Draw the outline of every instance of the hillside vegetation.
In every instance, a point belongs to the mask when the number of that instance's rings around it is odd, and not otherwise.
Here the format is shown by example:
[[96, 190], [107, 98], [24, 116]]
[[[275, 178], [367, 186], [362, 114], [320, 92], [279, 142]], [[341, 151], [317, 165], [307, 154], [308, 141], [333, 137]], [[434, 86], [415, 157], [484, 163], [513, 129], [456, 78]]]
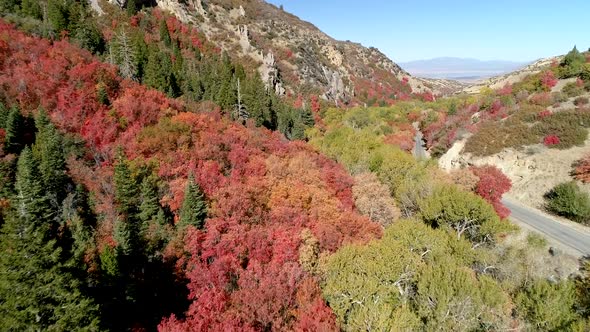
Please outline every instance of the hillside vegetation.
[[[506, 219], [509, 213], [499, 200], [512, 183], [494, 166], [473, 167], [446, 174], [433, 161], [412, 158], [414, 122], [420, 122], [430, 148], [445, 151], [462, 129], [459, 119], [470, 118], [475, 105], [483, 105], [489, 96], [443, 99], [432, 103], [429, 95], [388, 107], [337, 109], [319, 101], [318, 94], [279, 96], [265, 85], [255, 67], [230, 52], [221, 52], [218, 42], [199, 30], [199, 21], [184, 23], [154, 7], [142, 10], [131, 0], [124, 9], [102, 3], [105, 14], [97, 18], [85, 2], [53, 0], [47, 2], [0, 0], [0, 88], [0, 329], [8, 331], [126, 331], [206, 331], [509, 330], [586, 331], [590, 326], [588, 262], [577, 276], [551, 271], [538, 259], [547, 255], [544, 242], [531, 236], [524, 244], [506, 241], [519, 231]], [[548, 266], [559, 266], [561, 257], [548, 258]], [[218, 6], [236, 9], [237, 2], [219, 2]], [[495, 121], [499, 110], [480, 119]]]

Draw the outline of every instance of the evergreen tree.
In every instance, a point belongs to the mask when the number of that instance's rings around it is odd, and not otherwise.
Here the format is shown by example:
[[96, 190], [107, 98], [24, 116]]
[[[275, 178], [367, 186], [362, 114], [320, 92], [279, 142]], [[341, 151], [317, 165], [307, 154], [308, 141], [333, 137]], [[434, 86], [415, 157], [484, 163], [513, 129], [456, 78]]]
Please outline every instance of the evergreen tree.
[[55, 240], [49, 240], [43, 227], [35, 222], [21, 218], [10, 217], [4, 225], [0, 237], [0, 276], [0, 329], [6, 331], [95, 331], [99, 330], [98, 307], [89, 299], [80, 292], [81, 283], [60, 264], [61, 250], [55, 246]]
[[159, 31], [160, 35], [160, 40], [164, 42], [164, 43], [167, 47], [171, 47], [172, 42], [167, 25], [166, 21], [164, 18], [160, 23]]
[[138, 80], [143, 82], [145, 73], [145, 68], [147, 64], [148, 60], [149, 52], [148, 47], [144, 39], [144, 35], [142, 31], [137, 31], [131, 36], [131, 40], [134, 51], [135, 49], [136, 71]]
[[39, 162], [39, 167], [44, 187], [48, 195], [52, 205], [52, 210], [57, 212], [66, 194], [66, 186], [68, 179], [66, 172], [62, 138], [53, 124], [49, 120], [46, 113], [41, 109], [35, 120], [38, 131], [33, 149], [33, 153]]
[[169, 79], [172, 69], [171, 62], [169, 56], [165, 53], [156, 48], [150, 48], [147, 64], [145, 68], [144, 82], [142, 83], [166, 93], [168, 92], [169, 84]]
[[121, 150], [117, 154], [117, 160], [114, 169], [115, 195], [115, 199], [117, 203], [118, 212], [126, 218], [135, 216], [138, 212], [137, 208], [139, 204], [139, 188], [135, 180], [132, 175]]
[[98, 330], [97, 306], [80, 292], [81, 284], [63, 265], [62, 249], [57, 246], [53, 235], [49, 212], [49, 205], [37, 165], [30, 148], [26, 147], [21, 154], [17, 166], [15, 207], [17, 212], [11, 215], [3, 226], [0, 238], [0, 292], [0, 330], [11, 331], [37, 331]]
[[16, 205], [18, 217], [34, 224], [42, 225], [47, 228], [51, 228], [51, 221], [55, 216], [46, 193], [41, 173], [39, 171], [38, 165], [29, 147], [25, 147], [18, 160], [17, 167], [16, 182], [15, 187], [17, 196], [16, 201]]
[[79, 46], [84, 48], [95, 54], [99, 54], [105, 52], [105, 41], [100, 30], [99, 29], [91, 18], [89, 12], [80, 7], [80, 10], [75, 14], [77, 19], [72, 22], [72, 36], [74, 40]]
[[141, 184], [141, 202], [139, 208], [139, 216], [141, 220], [144, 224], [149, 221], [155, 218], [161, 208], [159, 202], [157, 190], [155, 185], [150, 177], [145, 177]]
[[586, 61], [585, 56], [579, 52], [576, 46], [575, 46], [564, 58], [561, 64], [560, 73], [560, 78], [565, 78], [577, 76], [583, 71], [583, 67]]
[[126, 4], [126, 9], [127, 15], [132, 16], [136, 14], [139, 8], [138, 7], [136, 0], [128, 0]]
[[0, 0], [0, 13], [11, 13], [18, 12], [19, 8], [20, 0]]
[[39, 3], [39, 0], [22, 0], [21, 5], [21, 11], [24, 15], [40, 20], [44, 17], [42, 17], [42, 12], [41, 7]]
[[123, 256], [124, 261], [132, 260], [140, 255], [141, 251], [141, 233], [140, 221], [138, 217], [139, 211], [139, 188], [125, 160], [121, 151], [118, 154], [114, 172], [115, 190], [115, 198], [120, 219], [115, 226], [115, 235], [118, 245], [118, 253]]
[[67, 29], [69, 25], [68, 8], [68, 4], [66, 4], [64, 0], [47, 0], [47, 17], [50, 24], [54, 31], [58, 33], [62, 31]]
[[7, 153], [19, 153], [23, 147], [24, 137], [23, 139], [24, 131], [24, 119], [19, 110], [15, 105], [10, 111], [7, 118], [6, 123], [5, 149]]
[[219, 72], [218, 80], [219, 80], [217, 93], [216, 97], [214, 101], [225, 110], [230, 110], [236, 104], [237, 100], [237, 93], [236, 89], [237, 83], [236, 79], [234, 75], [234, 67], [227, 53], [222, 54], [222, 60], [219, 65], [218, 74]]
[[243, 102], [249, 114], [250, 118], [254, 119], [257, 126], [264, 126], [269, 120], [269, 97], [266, 91], [266, 89], [258, 73], [254, 73], [253, 77], [245, 81], [243, 92]]
[[6, 129], [7, 120], [10, 112], [8, 108], [0, 101], [0, 128], [5, 129]]
[[207, 215], [207, 209], [204, 195], [199, 185], [195, 181], [193, 176], [191, 174], [186, 188], [184, 200], [180, 212], [180, 225], [184, 226], [191, 225], [199, 229], [204, 229], [205, 219]]
[[313, 115], [313, 113], [308, 108], [304, 108], [301, 112], [301, 122], [307, 127], [312, 127], [315, 125], [315, 121]]

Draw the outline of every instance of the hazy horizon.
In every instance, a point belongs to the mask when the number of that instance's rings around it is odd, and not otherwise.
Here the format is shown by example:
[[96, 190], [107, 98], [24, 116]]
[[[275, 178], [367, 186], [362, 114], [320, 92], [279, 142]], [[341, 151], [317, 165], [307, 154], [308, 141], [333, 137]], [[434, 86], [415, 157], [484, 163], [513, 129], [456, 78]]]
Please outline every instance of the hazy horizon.
[[339, 40], [348, 40], [379, 49], [395, 62], [404, 62], [443, 57], [475, 58], [484, 61], [502, 60], [520, 62], [530, 62], [538, 59], [565, 54], [576, 44], [580, 50], [586, 50], [590, 45], [590, 36], [585, 33], [586, 13], [590, 12], [590, 2], [575, 0], [557, 10], [552, 2], [527, 0], [518, 2], [503, 0], [491, 2], [474, 2], [466, 0], [457, 0], [441, 3], [434, 0], [422, 0], [407, 2], [393, 2], [382, 0], [361, 2], [346, 0], [341, 1], [327, 0], [321, 2], [308, 0], [266, 0], [278, 6], [283, 5], [285, 10], [313, 24], [329, 35]]

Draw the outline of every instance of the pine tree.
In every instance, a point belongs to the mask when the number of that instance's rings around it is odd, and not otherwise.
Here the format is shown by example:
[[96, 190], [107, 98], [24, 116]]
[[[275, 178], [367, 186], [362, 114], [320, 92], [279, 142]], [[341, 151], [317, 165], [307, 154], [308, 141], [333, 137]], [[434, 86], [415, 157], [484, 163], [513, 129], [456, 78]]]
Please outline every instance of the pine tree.
[[6, 123], [5, 149], [7, 153], [19, 153], [24, 146], [23, 142], [24, 128], [24, 119], [19, 109], [15, 106], [10, 109]]
[[315, 121], [312, 112], [308, 108], [304, 108], [301, 112], [301, 122], [307, 127], [312, 127], [315, 125]]
[[21, 11], [24, 15], [37, 19], [41, 20], [42, 18], [42, 14], [41, 7], [39, 3], [39, 0], [22, 0], [21, 5]]
[[47, 16], [48, 20], [52, 27], [55, 32], [59, 33], [62, 31], [67, 29], [69, 25], [68, 10], [68, 5], [62, 0], [47, 0]]
[[77, 12], [72, 16], [71, 29], [72, 30], [71, 34], [75, 42], [80, 46], [90, 51], [95, 54], [105, 52], [105, 42], [101, 32], [94, 22], [91, 18], [88, 11], [83, 8], [80, 5]]
[[169, 79], [172, 69], [171, 61], [168, 55], [156, 48], [150, 48], [147, 64], [145, 68], [144, 80], [143, 83], [151, 87], [166, 93], [168, 92], [169, 84]]
[[145, 177], [141, 184], [141, 201], [139, 209], [139, 216], [141, 220], [144, 224], [149, 221], [155, 218], [161, 208], [159, 203], [158, 194], [155, 186], [152, 180], [148, 177]]
[[20, 0], [19, 1], [15, 0], [0, 0], [0, 13], [13, 13], [18, 11], [19, 9]]
[[38, 165], [29, 147], [25, 147], [18, 160], [17, 167], [16, 182], [15, 187], [17, 196], [16, 201], [17, 214], [19, 218], [26, 220], [31, 223], [43, 224], [44, 227], [51, 228], [51, 221], [55, 216], [46, 193], [41, 174], [39, 171]]
[[139, 8], [138, 8], [136, 0], [128, 0], [126, 4], [126, 9], [127, 15], [132, 16], [136, 14]]
[[217, 93], [216, 97], [214, 101], [225, 110], [230, 110], [236, 104], [237, 100], [237, 93], [236, 89], [237, 85], [236, 79], [234, 73], [234, 67], [227, 53], [222, 54], [222, 60], [219, 65], [218, 74], [219, 72], [218, 80], [219, 80]]
[[0, 128], [5, 129], [6, 129], [6, 125], [10, 110], [0, 101]]
[[160, 40], [164, 42], [164, 43], [167, 47], [171, 47], [172, 42], [167, 25], [166, 21], [164, 18], [160, 23], [159, 31], [160, 35]]
[[83, 295], [80, 290], [82, 285], [72, 274], [67, 271], [61, 263], [61, 251], [55, 244], [55, 240], [49, 238], [44, 228], [34, 221], [12, 216], [3, 225], [0, 237], [0, 276], [0, 331], [68, 331], [79, 330], [94, 331], [99, 330], [98, 308], [91, 299]]
[[49, 120], [46, 113], [42, 110], [40, 110], [35, 120], [38, 131], [33, 149], [33, 153], [39, 162], [39, 168], [45, 189], [52, 204], [53, 210], [57, 211], [66, 195], [65, 189], [68, 178], [66, 174], [65, 161], [62, 138], [53, 124]]
[[85, 329], [90, 330], [98, 330], [98, 307], [80, 292], [81, 284], [63, 265], [62, 249], [57, 246], [54, 236], [48, 200], [44, 188], [42, 178], [30, 148], [26, 147], [22, 152], [18, 161], [16, 181], [16, 195], [14, 199], [15, 213], [11, 214], [3, 226], [0, 238], [0, 292], [0, 330], [11, 331], [43, 331], [47, 330], [60, 331]]
[[269, 97], [262, 81], [258, 73], [254, 73], [253, 77], [247, 80], [243, 90], [243, 102], [251, 118], [254, 119], [257, 126], [262, 126], [269, 122]]
[[195, 181], [193, 176], [191, 174], [186, 188], [184, 200], [180, 212], [180, 225], [185, 226], [192, 225], [199, 229], [204, 229], [205, 219], [207, 215], [207, 209], [204, 195], [199, 185]]
[[141, 252], [141, 224], [138, 217], [139, 213], [139, 188], [125, 160], [121, 151], [118, 154], [114, 172], [115, 190], [115, 198], [119, 215], [119, 219], [115, 226], [115, 235], [118, 245], [118, 253], [124, 257], [125, 262], [130, 258], [138, 257]]
[[117, 205], [118, 212], [126, 218], [129, 217], [134, 217], [138, 212], [137, 208], [139, 204], [139, 189], [137, 183], [133, 177], [122, 152], [120, 150], [117, 154], [117, 160], [114, 168], [115, 198]]

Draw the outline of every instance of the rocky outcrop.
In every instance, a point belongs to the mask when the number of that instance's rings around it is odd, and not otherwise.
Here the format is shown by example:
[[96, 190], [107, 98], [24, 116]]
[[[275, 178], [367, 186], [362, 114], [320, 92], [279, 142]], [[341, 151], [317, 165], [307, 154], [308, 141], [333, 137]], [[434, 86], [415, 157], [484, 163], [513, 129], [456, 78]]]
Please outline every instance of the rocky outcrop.
[[239, 36], [239, 43], [242, 49], [243, 53], [248, 54], [251, 50], [252, 47], [250, 42], [250, 38], [248, 30], [248, 27], [245, 25], [240, 25], [237, 32]]
[[279, 77], [279, 72], [276, 63], [274, 55], [271, 51], [263, 58], [263, 63], [259, 69], [260, 75], [268, 90], [273, 91], [278, 95], [284, 95], [286, 91]]
[[322, 96], [325, 100], [333, 102], [338, 105], [339, 101], [346, 103], [350, 100], [348, 88], [345, 86], [341, 76], [339, 72], [331, 70], [323, 66], [323, 70], [325, 78], [328, 83], [328, 89]]

